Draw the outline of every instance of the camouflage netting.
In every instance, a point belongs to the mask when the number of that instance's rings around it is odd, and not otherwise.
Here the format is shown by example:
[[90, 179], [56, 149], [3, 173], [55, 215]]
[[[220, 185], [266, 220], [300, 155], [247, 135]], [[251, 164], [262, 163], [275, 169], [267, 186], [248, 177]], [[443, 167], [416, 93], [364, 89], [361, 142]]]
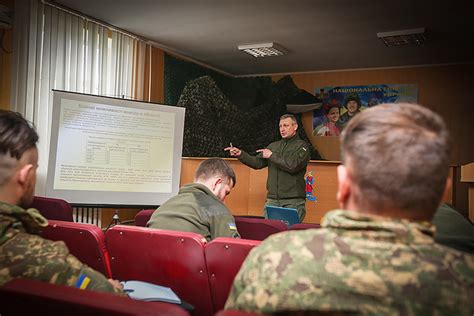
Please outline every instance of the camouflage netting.
[[[234, 145], [254, 155], [257, 149], [263, 148], [272, 142], [281, 139], [278, 126], [280, 116], [286, 113], [286, 103], [302, 91], [297, 87], [289, 76], [283, 78], [275, 83], [271, 83], [270, 88], [261, 104], [244, 111], [233, 104], [217, 85], [215, 81], [209, 76], [204, 76], [188, 82], [183, 90], [177, 105], [186, 108], [183, 150], [183, 157], [229, 157], [223, 148], [228, 147], [230, 142]], [[301, 128], [298, 129], [300, 137], [310, 145], [311, 159], [322, 159], [311, 145], [302, 127], [301, 116], [297, 115], [298, 123]]]

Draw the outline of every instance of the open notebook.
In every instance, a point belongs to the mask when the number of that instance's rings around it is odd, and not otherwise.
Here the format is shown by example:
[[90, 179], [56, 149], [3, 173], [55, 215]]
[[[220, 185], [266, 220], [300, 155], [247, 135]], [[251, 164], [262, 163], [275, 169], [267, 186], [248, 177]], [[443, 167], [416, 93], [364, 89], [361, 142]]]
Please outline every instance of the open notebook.
[[285, 223], [288, 227], [294, 224], [299, 223], [300, 223], [300, 220], [296, 209], [292, 208], [287, 208], [270, 205], [265, 205], [266, 210], [268, 219], [277, 220], [279, 220]]
[[151, 283], [140, 281], [124, 281], [120, 283], [124, 286], [124, 292], [131, 298], [136, 300], [151, 301], [160, 301], [178, 304], [181, 304], [181, 300], [170, 288], [153, 284]]

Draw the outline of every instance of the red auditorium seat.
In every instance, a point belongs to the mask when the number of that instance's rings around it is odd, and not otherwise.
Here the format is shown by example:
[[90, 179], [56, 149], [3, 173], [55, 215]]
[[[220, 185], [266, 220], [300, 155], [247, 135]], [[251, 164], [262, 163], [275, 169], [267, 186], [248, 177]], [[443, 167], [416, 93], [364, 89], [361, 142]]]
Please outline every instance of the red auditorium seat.
[[243, 262], [252, 248], [258, 245], [261, 241], [227, 238], [221, 237], [213, 240], [205, 246], [205, 250], [206, 262], [208, 271], [214, 311], [214, 313], [224, 308], [225, 303], [228, 297], [233, 281]]
[[138, 212], [135, 217], [135, 226], [147, 227], [146, 226], [146, 225], [154, 211], [156, 210], [154, 209], [146, 209]]
[[138, 315], [184, 316], [190, 314], [177, 305], [160, 302], [152, 302], [136, 301], [128, 298], [106, 293], [102, 293], [82, 290], [76, 288], [51, 284], [34, 280], [19, 279], [15, 279], [0, 287], [0, 315], [58, 315], [79, 316], [86, 315]]
[[245, 217], [235, 216], [235, 220], [237, 228], [242, 238], [246, 239], [259, 240], [263, 240], [269, 236], [276, 233], [287, 230], [287, 225], [282, 222], [278, 220], [273, 220], [257, 218], [251, 218]]
[[71, 253], [81, 261], [96, 270], [101, 272], [105, 275], [110, 278], [111, 276], [109, 258], [106, 247], [105, 240], [105, 236], [101, 229], [93, 224], [88, 224], [50, 220], [48, 226], [42, 230], [41, 236], [44, 238], [56, 241], [64, 241]]
[[201, 235], [193, 233], [162, 230], [131, 226], [118, 225], [106, 231], [106, 241], [109, 252], [113, 278], [120, 280], [139, 280], [169, 287], [182, 299], [195, 307], [193, 315], [202, 316], [212, 315], [212, 303], [204, 252], [205, 240]]
[[34, 208], [38, 210], [45, 218], [53, 220], [57, 220], [73, 222], [73, 210], [71, 205], [66, 201], [61, 199], [37, 196], [35, 196], [32, 203], [28, 208]]
[[289, 230], [302, 230], [316, 228], [321, 228], [321, 226], [320, 224], [310, 223], [297, 223], [299, 224], [294, 224], [291, 226], [290, 226]]

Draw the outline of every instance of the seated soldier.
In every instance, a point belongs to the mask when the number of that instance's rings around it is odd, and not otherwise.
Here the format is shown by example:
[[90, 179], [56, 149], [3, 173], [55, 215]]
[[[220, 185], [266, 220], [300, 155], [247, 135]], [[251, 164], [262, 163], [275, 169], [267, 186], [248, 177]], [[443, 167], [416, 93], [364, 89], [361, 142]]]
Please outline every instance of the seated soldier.
[[352, 118], [341, 134], [342, 164], [338, 168], [338, 199], [341, 209], [326, 213], [321, 229], [294, 231], [273, 235], [264, 241], [250, 253], [236, 277], [225, 308], [265, 313], [308, 313], [316, 311], [325, 313], [387, 315], [472, 315], [474, 311], [474, 256], [437, 244], [433, 237], [435, 230], [430, 221], [450, 183], [448, 176], [449, 160], [448, 132], [442, 119], [427, 108], [411, 104], [385, 104], [371, 108]]
[[20, 114], [9, 111], [0, 110], [0, 286], [13, 279], [18, 278], [34, 279], [51, 283], [105, 292], [122, 293], [120, 282], [109, 280], [100, 273], [83, 264], [76, 258], [70, 254], [68, 249], [62, 241], [53, 242], [36, 235], [42, 227], [46, 227], [49, 222], [35, 209], [26, 210], [22, 208], [31, 204], [33, 199], [36, 180], [36, 172], [38, 165], [38, 152], [36, 146], [38, 136], [35, 130]]
[[194, 232], [202, 235], [209, 241], [218, 237], [226, 237], [241, 238], [237, 230], [234, 218], [224, 203], [226, 196], [230, 193], [236, 182], [235, 174], [231, 167], [222, 158], [210, 158], [202, 162], [196, 171], [194, 182], [181, 187], [178, 194], [167, 201], [154, 212], [147, 224], [147, 227], [160, 229], [190, 232]]

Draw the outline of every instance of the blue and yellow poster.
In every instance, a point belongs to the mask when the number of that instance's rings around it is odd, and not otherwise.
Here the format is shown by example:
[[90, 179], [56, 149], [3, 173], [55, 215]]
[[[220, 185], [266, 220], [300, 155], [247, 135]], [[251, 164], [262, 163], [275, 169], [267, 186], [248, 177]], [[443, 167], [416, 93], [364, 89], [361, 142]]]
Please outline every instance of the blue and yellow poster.
[[416, 84], [380, 84], [380, 85], [325, 87], [319, 87], [315, 89], [315, 95], [322, 100], [322, 107], [313, 111], [313, 136], [339, 136], [341, 131], [353, 116], [370, 107], [384, 103], [417, 103], [418, 95], [418, 89]]

